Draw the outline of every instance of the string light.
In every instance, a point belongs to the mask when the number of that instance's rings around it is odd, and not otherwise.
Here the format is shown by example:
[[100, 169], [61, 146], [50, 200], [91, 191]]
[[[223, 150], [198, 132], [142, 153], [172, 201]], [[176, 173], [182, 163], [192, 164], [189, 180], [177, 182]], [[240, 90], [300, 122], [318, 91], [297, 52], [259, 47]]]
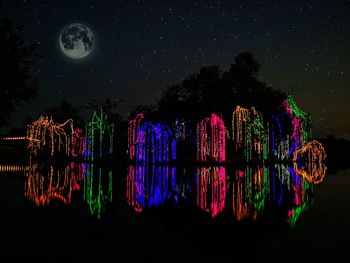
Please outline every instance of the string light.
[[223, 120], [218, 116], [212, 113], [211, 118], [206, 118], [200, 122], [197, 126], [197, 161], [214, 161], [221, 162], [225, 161], [226, 157], [226, 129]]

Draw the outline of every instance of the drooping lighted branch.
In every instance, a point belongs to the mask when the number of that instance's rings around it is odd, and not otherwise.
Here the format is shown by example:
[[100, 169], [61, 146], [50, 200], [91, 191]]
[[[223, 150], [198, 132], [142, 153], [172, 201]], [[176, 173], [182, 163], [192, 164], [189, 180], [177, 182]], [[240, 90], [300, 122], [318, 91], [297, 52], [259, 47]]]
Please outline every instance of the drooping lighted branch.
[[226, 160], [226, 129], [223, 120], [218, 116], [212, 113], [211, 118], [206, 118], [200, 122], [197, 126], [197, 161], [214, 161], [221, 162]]

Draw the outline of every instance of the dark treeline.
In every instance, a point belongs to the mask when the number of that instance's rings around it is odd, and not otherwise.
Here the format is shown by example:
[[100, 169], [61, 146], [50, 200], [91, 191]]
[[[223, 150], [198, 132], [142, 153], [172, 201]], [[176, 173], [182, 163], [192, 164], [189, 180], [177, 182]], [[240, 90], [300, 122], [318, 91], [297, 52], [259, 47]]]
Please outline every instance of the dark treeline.
[[224, 119], [225, 123], [230, 123], [235, 106], [239, 105], [246, 108], [254, 107], [266, 117], [270, 116], [278, 111], [282, 101], [286, 98], [286, 94], [269, 86], [265, 83], [258, 80], [257, 77], [260, 65], [250, 52], [244, 52], [236, 56], [228, 71], [223, 72], [218, 66], [210, 66], [201, 68], [198, 73], [192, 74], [181, 81], [180, 83], [167, 87], [155, 105], [145, 106], [138, 106], [133, 112], [130, 117], [141, 111], [145, 113], [148, 118], [170, 123], [177, 119], [188, 120], [199, 120], [210, 115], [211, 113], [215, 113], [219, 115]]

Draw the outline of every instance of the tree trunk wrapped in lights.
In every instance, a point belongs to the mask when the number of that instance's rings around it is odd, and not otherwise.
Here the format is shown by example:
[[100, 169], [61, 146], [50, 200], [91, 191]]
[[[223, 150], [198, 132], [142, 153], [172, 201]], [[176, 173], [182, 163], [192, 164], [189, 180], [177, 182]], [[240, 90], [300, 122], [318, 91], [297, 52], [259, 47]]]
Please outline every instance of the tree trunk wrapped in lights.
[[109, 123], [107, 114], [103, 112], [102, 107], [99, 114], [94, 110], [93, 116], [90, 122], [86, 126], [86, 146], [85, 157], [94, 161], [94, 157], [102, 158], [113, 154], [114, 123]]
[[226, 129], [223, 120], [218, 116], [212, 113], [211, 118], [206, 118], [200, 122], [197, 126], [197, 161], [211, 161], [222, 162], [226, 160]]
[[67, 156], [69, 156], [71, 152], [71, 142], [72, 138], [75, 133], [73, 125], [73, 120], [69, 119], [65, 122], [61, 124], [57, 123], [53, 121], [52, 117], [48, 117], [40, 116], [40, 118], [28, 125], [27, 130], [28, 148], [30, 153], [35, 155], [44, 154], [48, 154], [52, 156], [56, 153], [63, 153]]

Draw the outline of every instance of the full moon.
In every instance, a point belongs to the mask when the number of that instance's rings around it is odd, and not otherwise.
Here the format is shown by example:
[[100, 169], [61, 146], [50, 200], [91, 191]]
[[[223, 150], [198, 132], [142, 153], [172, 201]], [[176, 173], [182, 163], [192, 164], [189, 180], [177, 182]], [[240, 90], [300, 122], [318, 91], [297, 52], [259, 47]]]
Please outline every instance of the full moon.
[[85, 25], [78, 23], [73, 23], [64, 28], [61, 33], [59, 37], [59, 44], [61, 49], [64, 54], [70, 58], [75, 59], [81, 59], [89, 55], [93, 49], [94, 45], [94, 36], [91, 30]]

